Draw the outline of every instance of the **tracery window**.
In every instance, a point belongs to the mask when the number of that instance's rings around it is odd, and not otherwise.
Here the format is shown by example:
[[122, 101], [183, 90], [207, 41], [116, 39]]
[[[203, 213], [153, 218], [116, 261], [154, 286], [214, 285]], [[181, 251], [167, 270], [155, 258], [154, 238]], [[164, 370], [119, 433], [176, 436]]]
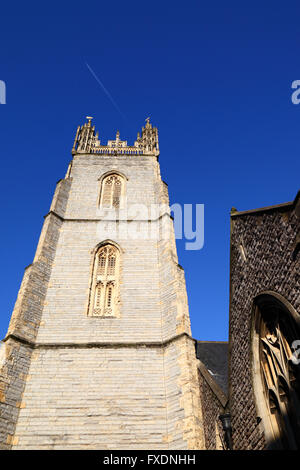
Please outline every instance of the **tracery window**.
[[271, 447], [285, 449], [300, 449], [300, 365], [295, 363], [293, 359], [293, 350], [292, 343], [300, 338], [299, 331], [299, 327], [290, 313], [281, 308], [279, 303], [263, 302], [258, 308], [257, 313], [257, 330], [259, 334], [259, 358], [262, 384], [265, 401], [267, 408], [267, 413], [272, 431], [272, 438]]
[[119, 278], [119, 251], [113, 244], [108, 244], [99, 248], [96, 254], [93, 273], [91, 296], [89, 315], [93, 316], [114, 317], [118, 315], [118, 300]]
[[124, 191], [124, 181], [122, 177], [116, 174], [110, 174], [104, 178], [102, 182], [100, 206], [104, 208], [114, 208], [118, 209], [121, 205], [121, 199], [123, 195]]

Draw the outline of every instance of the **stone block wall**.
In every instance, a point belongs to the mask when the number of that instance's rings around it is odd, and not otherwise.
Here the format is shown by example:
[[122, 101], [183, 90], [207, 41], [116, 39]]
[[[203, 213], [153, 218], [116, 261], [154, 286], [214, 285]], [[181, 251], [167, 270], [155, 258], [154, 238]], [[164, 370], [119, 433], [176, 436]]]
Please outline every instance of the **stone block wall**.
[[163, 366], [163, 355], [158, 348], [130, 347], [116, 347], [112, 345], [105, 348], [100, 346], [91, 347], [41, 348], [36, 349], [33, 356], [15, 436], [17, 442], [13, 449], [117, 449], [166, 448], [167, 444], [166, 414]]
[[40, 324], [42, 314], [53, 262], [62, 221], [60, 216], [64, 214], [67, 199], [71, 184], [71, 179], [58, 182], [54, 196], [52, 207], [58, 210], [60, 217], [51, 212], [46, 216], [33, 263], [26, 268], [12, 316], [6, 337], [2, 346], [2, 359], [0, 365], [0, 448], [9, 449], [14, 442], [14, 431], [18, 417], [27, 375], [30, 364], [32, 350]]
[[[167, 213], [161, 213], [155, 221], [111, 220], [114, 214], [99, 210], [100, 180], [106, 172], [115, 170], [123, 175], [126, 180], [127, 205], [142, 204], [150, 209], [152, 204], [162, 202], [168, 204], [167, 186], [161, 181], [157, 158], [152, 156], [96, 155], [75, 155], [65, 180], [59, 182], [49, 213], [46, 217], [33, 265], [24, 277], [6, 341], [16, 341], [18, 349], [21, 343], [28, 353], [26, 366], [13, 365], [13, 370], [5, 369], [3, 384], [8, 383], [12, 395], [17, 388], [13, 426], [3, 431], [5, 445], [14, 449], [106, 449], [203, 448], [204, 444], [200, 400], [194, 342], [190, 337], [189, 317], [183, 270], [178, 265], [172, 221]], [[121, 254], [120, 293], [120, 314], [117, 319], [87, 316], [94, 254], [97, 244], [110, 239], [119, 246]], [[169, 239], [152, 238], [148, 229], [151, 224], [160, 229], [164, 219], [170, 227]], [[140, 228], [141, 239], [128, 236], [128, 228]], [[19, 366], [23, 381], [21, 386], [12, 379]], [[38, 273], [44, 268], [43, 276]]]

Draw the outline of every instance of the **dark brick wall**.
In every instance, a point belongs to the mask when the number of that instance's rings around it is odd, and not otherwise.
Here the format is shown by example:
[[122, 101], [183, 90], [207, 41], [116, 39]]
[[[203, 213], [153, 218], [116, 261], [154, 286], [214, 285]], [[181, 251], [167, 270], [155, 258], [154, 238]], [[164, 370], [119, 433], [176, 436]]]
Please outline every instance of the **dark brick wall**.
[[218, 427], [219, 435], [223, 437], [223, 433], [221, 421], [220, 422], [219, 417], [224, 411], [225, 400], [223, 400], [223, 405], [220, 400], [209, 384], [209, 382], [214, 382], [213, 379], [207, 379], [207, 374], [203, 375], [203, 371], [199, 370], [198, 369], [201, 402], [203, 423], [205, 442], [205, 450], [216, 450], [216, 423]]
[[[229, 403], [232, 420], [234, 449], [265, 449], [265, 440], [262, 425], [257, 423], [257, 413], [254, 400], [251, 365], [251, 331], [253, 304], [254, 298], [263, 291], [272, 291], [282, 295], [300, 315], [300, 268], [300, 253], [295, 249], [299, 240], [300, 218], [300, 201], [299, 194], [293, 203], [272, 209], [241, 214], [233, 212], [231, 218], [231, 289], [229, 339], [230, 370], [229, 379]], [[240, 245], [244, 248], [245, 258], [241, 250]]]

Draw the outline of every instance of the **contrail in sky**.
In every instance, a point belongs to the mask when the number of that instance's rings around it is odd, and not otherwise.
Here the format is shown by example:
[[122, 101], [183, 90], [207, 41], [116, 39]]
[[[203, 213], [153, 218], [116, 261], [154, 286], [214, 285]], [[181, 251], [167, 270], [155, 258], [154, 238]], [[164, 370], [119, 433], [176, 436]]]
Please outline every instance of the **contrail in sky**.
[[89, 65], [87, 62], [86, 65], [89, 70], [95, 79], [101, 87], [115, 108], [120, 114], [125, 120], [126, 118], [109, 92], [105, 87], [101, 81], [90, 66]]

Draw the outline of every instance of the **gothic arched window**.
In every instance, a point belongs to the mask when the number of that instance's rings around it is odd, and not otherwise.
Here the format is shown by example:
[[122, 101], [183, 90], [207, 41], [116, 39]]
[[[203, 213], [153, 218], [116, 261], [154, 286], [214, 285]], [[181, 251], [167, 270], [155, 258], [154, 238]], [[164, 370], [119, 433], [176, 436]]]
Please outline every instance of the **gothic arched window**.
[[121, 199], [124, 194], [124, 179], [119, 175], [115, 174], [111, 174], [103, 178], [101, 188], [100, 207], [105, 208], [112, 208], [119, 209], [121, 206]]
[[118, 316], [118, 300], [119, 278], [119, 259], [120, 261], [119, 251], [113, 244], [106, 244], [98, 249], [96, 253], [95, 258], [93, 273], [89, 314], [90, 316], [113, 317]]
[[259, 393], [256, 398], [264, 419], [268, 434], [268, 444], [269, 448], [292, 449], [300, 449], [300, 368], [293, 350], [293, 342], [299, 340], [300, 336], [299, 319], [293, 316], [289, 310], [276, 298], [265, 294], [258, 297], [256, 304], [256, 330], [257, 340], [255, 353], [258, 358], [257, 372], [260, 376], [261, 390], [263, 397], [263, 403], [259, 403]]

